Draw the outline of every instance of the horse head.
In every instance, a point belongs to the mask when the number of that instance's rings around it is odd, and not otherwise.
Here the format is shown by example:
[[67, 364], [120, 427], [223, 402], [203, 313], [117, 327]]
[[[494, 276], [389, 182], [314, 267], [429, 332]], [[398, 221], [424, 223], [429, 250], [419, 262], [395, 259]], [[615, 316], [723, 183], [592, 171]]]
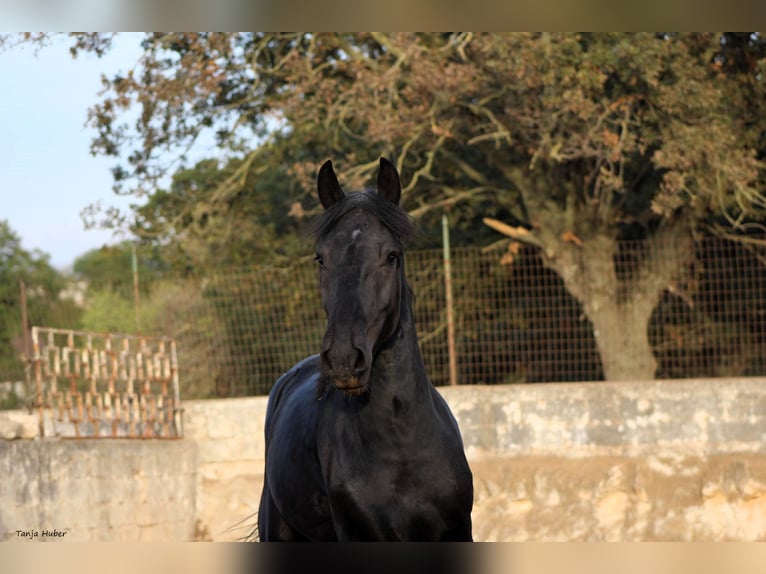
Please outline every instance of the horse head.
[[357, 395], [367, 391], [373, 361], [378, 351], [396, 332], [399, 327], [403, 293], [407, 287], [404, 272], [404, 257], [402, 241], [411, 230], [409, 219], [399, 205], [401, 190], [399, 176], [394, 164], [381, 157], [376, 189], [346, 194], [342, 191], [330, 160], [324, 163], [318, 173], [318, 195], [325, 210], [316, 227], [316, 258], [319, 268], [321, 298], [327, 317], [327, 327], [320, 349], [322, 384], [334, 383], [335, 387], [351, 395]]

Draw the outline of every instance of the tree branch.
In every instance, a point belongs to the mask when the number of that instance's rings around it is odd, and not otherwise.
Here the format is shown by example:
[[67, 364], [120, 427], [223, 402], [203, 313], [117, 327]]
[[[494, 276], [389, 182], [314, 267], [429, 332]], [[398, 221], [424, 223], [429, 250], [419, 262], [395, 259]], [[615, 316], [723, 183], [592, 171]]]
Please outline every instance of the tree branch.
[[492, 218], [485, 217], [482, 221], [486, 225], [495, 230], [513, 239], [540, 248], [544, 248], [542, 242], [527, 229], [521, 226], [517, 227], [513, 227], [509, 225]]
[[[474, 197], [482, 193], [489, 191], [494, 191], [494, 188], [483, 186], [482, 186], [456, 193], [439, 201], [423, 205], [409, 212], [412, 217], [417, 218], [432, 210], [449, 206]], [[440, 186], [444, 189], [451, 189], [446, 186]]]

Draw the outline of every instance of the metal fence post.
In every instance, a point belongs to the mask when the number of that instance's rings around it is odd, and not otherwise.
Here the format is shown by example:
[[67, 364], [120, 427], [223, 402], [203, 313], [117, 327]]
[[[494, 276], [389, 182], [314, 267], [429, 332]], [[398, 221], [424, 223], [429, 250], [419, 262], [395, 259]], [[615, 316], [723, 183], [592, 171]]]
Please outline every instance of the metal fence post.
[[442, 221], [443, 254], [444, 264], [444, 274], [447, 314], [448, 345], [449, 363], [449, 377], [450, 385], [457, 385], [457, 363], [455, 337], [454, 312], [453, 303], [450, 248], [450, 243], [448, 222], [446, 214], [442, 214]]
[[135, 242], [131, 244], [132, 249], [131, 254], [133, 285], [135, 315], [136, 327], [136, 334], [141, 334], [140, 298], [139, 289], [139, 280], [138, 265]]

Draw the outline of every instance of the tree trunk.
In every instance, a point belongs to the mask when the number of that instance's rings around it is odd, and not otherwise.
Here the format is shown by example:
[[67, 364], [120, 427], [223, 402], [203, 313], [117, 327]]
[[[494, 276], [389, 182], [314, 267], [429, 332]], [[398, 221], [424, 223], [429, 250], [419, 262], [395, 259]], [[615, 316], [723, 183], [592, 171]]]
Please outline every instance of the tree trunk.
[[591, 321], [605, 379], [612, 381], [653, 379], [657, 368], [657, 363], [649, 342], [648, 329], [651, 317], [664, 292], [672, 282], [685, 273], [689, 259], [693, 255], [692, 239], [687, 226], [680, 223], [668, 227], [640, 244], [638, 260], [629, 273], [617, 273], [615, 257], [618, 253], [618, 241], [614, 234], [595, 229], [577, 243], [558, 241], [555, 246], [548, 241], [543, 253], [544, 264], [560, 276], [569, 292], [582, 304], [585, 315]]
[[655, 305], [649, 305], [644, 301], [629, 301], [621, 304], [612, 299], [596, 302], [591, 300], [587, 314], [593, 326], [593, 332], [602, 363], [604, 378], [609, 381], [648, 380], [653, 379], [657, 368], [657, 362], [648, 339], [648, 326]]
[[[563, 182], [552, 186], [530, 174], [507, 170], [509, 180], [525, 182], [516, 186], [521, 195], [531, 228], [497, 229], [505, 234], [538, 248], [545, 266], [559, 275], [569, 293], [581, 303], [584, 313], [591, 322], [605, 380], [645, 380], [654, 378], [657, 365], [649, 340], [648, 328], [651, 317], [666, 289], [686, 274], [694, 256], [692, 229], [694, 212], [680, 210], [674, 214], [665, 216], [646, 239], [630, 243], [629, 260], [621, 261], [618, 275], [617, 260], [621, 256], [616, 219], [609, 200], [585, 203], [579, 200], [576, 188]], [[564, 191], [564, 201], [554, 201], [546, 191], [553, 187]]]

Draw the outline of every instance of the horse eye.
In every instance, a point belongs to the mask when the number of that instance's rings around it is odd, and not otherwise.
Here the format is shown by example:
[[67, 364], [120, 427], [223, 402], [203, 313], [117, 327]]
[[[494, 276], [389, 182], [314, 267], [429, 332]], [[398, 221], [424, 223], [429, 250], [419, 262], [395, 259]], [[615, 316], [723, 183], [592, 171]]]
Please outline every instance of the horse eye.
[[399, 260], [399, 254], [394, 252], [393, 252], [388, 255], [386, 262], [389, 265], [395, 265]]
[[322, 256], [316, 253], [315, 260], [322, 269], [324, 266], [324, 261]]

